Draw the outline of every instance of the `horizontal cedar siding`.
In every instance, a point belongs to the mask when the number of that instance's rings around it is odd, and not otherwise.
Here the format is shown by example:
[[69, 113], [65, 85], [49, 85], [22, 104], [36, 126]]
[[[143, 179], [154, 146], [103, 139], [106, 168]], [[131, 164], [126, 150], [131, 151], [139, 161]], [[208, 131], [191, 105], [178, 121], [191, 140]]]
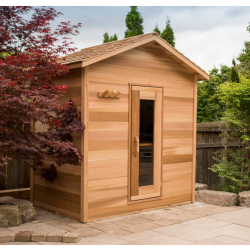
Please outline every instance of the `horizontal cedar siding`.
[[[173, 59], [163, 54], [163, 52], [151, 44], [134, 49], [128, 51], [89, 66], [89, 149], [88, 178], [90, 182], [88, 193], [89, 201], [89, 220], [93, 220], [111, 216], [124, 214], [145, 209], [155, 208], [177, 203], [191, 201], [192, 152], [193, 122], [193, 74]], [[127, 204], [128, 190], [128, 184], [123, 177], [128, 177], [128, 155], [129, 87], [128, 83], [152, 86], [164, 86], [164, 111], [163, 136], [164, 140], [163, 157], [163, 182], [162, 190], [163, 198], [155, 201], [130, 205]], [[121, 91], [121, 99], [108, 99], [98, 98], [98, 92], [102, 92], [108, 89]]]

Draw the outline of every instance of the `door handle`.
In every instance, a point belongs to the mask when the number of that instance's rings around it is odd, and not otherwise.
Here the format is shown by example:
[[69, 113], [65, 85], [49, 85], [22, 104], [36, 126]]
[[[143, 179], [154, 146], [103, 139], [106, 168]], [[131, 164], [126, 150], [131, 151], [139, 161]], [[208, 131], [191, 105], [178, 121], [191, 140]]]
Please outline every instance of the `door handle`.
[[134, 139], [135, 148], [134, 153], [135, 158], [137, 155], [138, 152], [139, 154], [139, 141], [138, 136], [135, 136]]

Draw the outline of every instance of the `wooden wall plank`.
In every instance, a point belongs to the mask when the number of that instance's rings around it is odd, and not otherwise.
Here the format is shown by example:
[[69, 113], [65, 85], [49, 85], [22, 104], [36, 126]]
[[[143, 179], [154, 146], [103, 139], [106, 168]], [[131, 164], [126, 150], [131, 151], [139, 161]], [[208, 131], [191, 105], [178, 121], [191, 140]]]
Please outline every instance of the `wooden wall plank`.
[[128, 164], [128, 160], [129, 159], [126, 158], [122, 159], [112, 159], [97, 161], [90, 161], [88, 164], [88, 176], [89, 180], [99, 180], [103, 179], [104, 176], [108, 176], [110, 178], [126, 177], [127, 176]]
[[88, 182], [88, 190], [92, 191], [93, 190], [99, 190], [108, 189], [113, 188], [111, 189], [122, 187], [126, 187], [127, 185], [127, 177], [122, 177], [118, 178], [111, 178], [99, 180], [93, 180]]

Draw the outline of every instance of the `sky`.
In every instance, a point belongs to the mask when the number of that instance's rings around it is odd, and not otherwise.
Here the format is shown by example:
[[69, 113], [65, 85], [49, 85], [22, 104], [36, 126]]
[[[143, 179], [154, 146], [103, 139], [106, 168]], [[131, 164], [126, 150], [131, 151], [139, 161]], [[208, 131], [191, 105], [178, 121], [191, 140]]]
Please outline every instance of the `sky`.
[[[220, 7], [217, 6], [213, 7], [197, 7], [189, 6], [185, 7], [179, 6], [139, 6], [138, 9], [143, 18], [144, 33], [148, 33], [152, 32], [157, 22], [161, 32], [165, 27], [167, 15], [170, 19], [172, 28], [173, 28], [176, 40], [176, 48], [191, 60], [208, 72], [215, 66], [219, 67], [221, 63], [231, 66], [232, 59], [237, 57], [243, 48], [245, 40], [250, 40], [250, 34], [246, 29], [250, 21], [250, 6], [241, 7], [237, 6], [228, 7], [224, 6]], [[118, 6], [114, 7], [106, 6], [100, 7], [96, 6], [92, 7], [86, 6], [63, 6], [65, 7], [55, 6], [54, 8], [65, 15], [59, 17], [57, 21], [70, 21], [73, 23], [81, 22], [80, 34], [72, 39], [79, 50], [84, 48], [101, 44], [103, 39], [103, 35], [105, 31], [112, 35], [116, 33], [119, 39], [123, 39], [126, 28], [125, 23], [125, 18], [130, 9], [128, 6]]]

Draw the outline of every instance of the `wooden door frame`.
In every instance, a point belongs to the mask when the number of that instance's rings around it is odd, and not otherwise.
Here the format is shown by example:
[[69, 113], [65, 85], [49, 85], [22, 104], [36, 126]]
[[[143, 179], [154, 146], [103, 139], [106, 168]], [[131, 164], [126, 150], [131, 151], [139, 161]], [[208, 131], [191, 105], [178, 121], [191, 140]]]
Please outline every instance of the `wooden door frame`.
[[[133, 83], [129, 82], [128, 84], [129, 102], [129, 106], [128, 104], [129, 110], [129, 116], [128, 123], [129, 121], [128, 128], [128, 162], [128, 191], [127, 198], [128, 200], [127, 205], [132, 204], [140, 202], [154, 201], [155, 200], [162, 199], [162, 188], [163, 168], [163, 134], [164, 114], [164, 86], [160, 85], [149, 84]], [[132, 102], [131, 92], [132, 94], [132, 86], [144, 87], [155, 88], [161, 88], [162, 96], [162, 101], [161, 108], [162, 106], [161, 115], [161, 165], [161, 169], [160, 174], [161, 172], [160, 181], [160, 191], [159, 196], [155, 197], [147, 197], [147, 195], [143, 195], [135, 200], [131, 200], [131, 186], [130, 188], [131, 182], [131, 166], [130, 168], [131, 162], [131, 131], [132, 127], [131, 120], [132, 113], [131, 111], [132, 105], [131, 100]], [[146, 188], [148, 186], [145, 186], [145, 190]]]

